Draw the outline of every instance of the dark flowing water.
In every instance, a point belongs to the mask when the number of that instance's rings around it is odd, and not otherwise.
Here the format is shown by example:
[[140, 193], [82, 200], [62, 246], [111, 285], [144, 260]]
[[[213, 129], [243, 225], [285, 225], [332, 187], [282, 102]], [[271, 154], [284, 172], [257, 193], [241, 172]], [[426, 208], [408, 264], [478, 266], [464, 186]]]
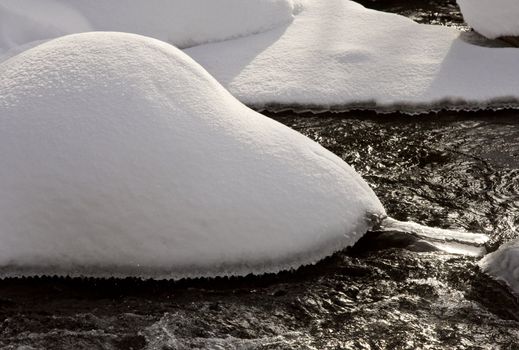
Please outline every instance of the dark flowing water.
[[[319, 349], [519, 349], [519, 302], [507, 289], [488, 278], [478, 270], [475, 258], [430, 251], [419, 252], [406, 237], [388, 237], [370, 233], [353, 248], [339, 253], [314, 266], [301, 268], [297, 271], [259, 277], [171, 282], [127, 280], [15, 279], [0, 281], [0, 348], [11, 349]], [[298, 115], [291, 113], [269, 115], [317, 141], [355, 167], [372, 186], [392, 217], [434, 226], [484, 232], [491, 236], [489, 250], [519, 235], [519, 111], [463, 113], [446, 112], [436, 115], [408, 116], [353, 112], [345, 114]], [[422, 21], [449, 24], [462, 22], [452, 3], [445, 1], [416, 2], [363, 0], [364, 4], [405, 14]]]
[[449, 112], [418, 116], [384, 115], [362, 112], [342, 114], [325, 114], [317, 115], [271, 114], [270, 116], [313, 139], [342, 158], [356, 169], [370, 184], [383, 203], [389, 215], [400, 220], [410, 220], [431, 226], [487, 233], [492, 237], [490, 249], [514, 237], [519, 236], [519, 111], [500, 111], [471, 113]]

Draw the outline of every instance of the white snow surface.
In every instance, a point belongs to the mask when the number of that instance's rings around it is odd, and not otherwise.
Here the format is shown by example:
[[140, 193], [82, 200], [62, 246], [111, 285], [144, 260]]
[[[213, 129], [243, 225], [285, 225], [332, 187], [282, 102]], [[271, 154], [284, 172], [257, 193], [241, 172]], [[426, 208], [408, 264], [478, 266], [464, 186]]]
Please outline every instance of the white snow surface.
[[480, 268], [487, 274], [509, 286], [515, 294], [519, 295], [519, 239], [505, 244], [496, 251], [485, 256], [479, 263]]
[[0, 0], [0, 52], [34, 41], [54, 38], [68, 34], [92, 31], [114, 31], [135, 33], [152, 37], [168, 42], [181, 48], [209, 42], [228, 39], [261, 32], [290, 22], [299, 8], [295, 0], [121, 0]]
[[518, 108], [519, 86], [519, 48], [491, 48], [476, 46], [464, 41], [465, 34], [453, 28], [418, 24], [402, 16], [370, 10], [352, 1], [342, 0], [303, 0], [301, 12], [291, 24], [258, 35], [191, 48], [185, 51], [203, 66], [233, 94], [244, 103], [257, 107], [302, 105], [320, 109], [331, 107], [348, 109], [356, 107], [382, 110], [427, 111], [434, 107], [467, 108], [471, 109], [512, 105]]
[[[350, 0], [141, 0], [0, 0], [0, 25], [8, 28], [0, 31], [4, 37], [0, 42], [0, 54], [21, 44], [28, 41], [57, 36], [71, 32], [89, 30], [114, 30], [143, 34], [184, 47], [209, 42], [185, 50], [239, 100], [258, 109], [291, 107], [297, 109], [325, 110], [330, 108], [340, 110], [359, 108], [387, 111], [422, 112], [443, 108], [468, 109], [511, 107], [519, 108], [519, 48], [492, 48], [477, 46], [466, 41], [468, 34], [452, 28], [418, 24], [402, 16], [370, 10]], [[51, 5], [47, 13], [38, 8]]]
[[466, 22], [474, 29], [483, 35], [489, 38], [495, 38], [503, 36], [519, 36], [519, 1], [515, 0], [456, 0], [459, 6]]
[[0, 275], [138, 276], [160, 278], [175, 278], [274, 272], [314, 262], [356, 242], [373, 224], [373, 217], [385, 217], [385, 210], [369, 186], [351, 167], [316, 143], [287, 127], [253, 111], [239, 102], [200, 66], [178, 49], [161, 41], [132, 34], [98, 32], [71, 35], [50, 41], [18, 54], [0, 63], [0, 215]]

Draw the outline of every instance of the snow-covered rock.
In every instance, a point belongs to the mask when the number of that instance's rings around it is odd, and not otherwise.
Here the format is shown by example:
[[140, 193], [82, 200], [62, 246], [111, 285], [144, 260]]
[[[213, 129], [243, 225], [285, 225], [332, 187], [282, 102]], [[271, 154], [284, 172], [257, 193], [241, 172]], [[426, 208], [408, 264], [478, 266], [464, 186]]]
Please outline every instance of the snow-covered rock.
[[356, 172], [339, 158], [304, 136], [243, 106], [202, 68], [186, 55], [169, 44], [133, 34], [97, 32], [67, 36], [39, 45], [0, 63], [0, 275], [31, 275], [44, 274], [106, 276], [145, 276], [159, 278], [225, 275], [272, 272], [314, 262], [353, 243], [372, 226], [372, 215], [385, 216], [384, 209], [370, 188]]
[[519, 36], [519, 1], [515, 0], [457, 0], [464, 18], [467, 23], [474, 29], [481, 34], [491, 39], [506, 36]]
[[299, 105], [313, 109], [335, 108], [339, 109], [362, 108], [385, 110], [426, 111], [436, 108], [480, 108], [494, 106], [519, 106], [519, 50], [512, 48], [494, 49], [476, 46], [464, 41], [461, 32], [453, 28], [418, 24], [402, 16], [370, 10], [352, 1], [342, 0], [303, 0], [302, 11], [287, 28], [277, 28], [261, 34], [240, 39], [190, 48], [185, 51], [205, 68], [242, 102], [258, 108]]
[[519, 239], [505, 244], [496, 251], [485, 256], [479, 263], [480, 268], [486, 273], [499, 281], [503, 282], [511, 288], [513, 292], [519, 295]]
[[54, 38], [68, 34], [90, 31], [114, 31], [135, 33], [152, 37], [168, 42], [181, 48], [214, 41], [229, 39], [261, 32], [290, 22], [299, 7], [291, 0], [119, 0], [0, 0], [0, 53], [15, 46], [38, 40]]
[[[71, 31], [96, 30], [115, 30], [143, 34], [182, 46], [243, 36], [237, 39], [195, 46], [186, 51], [242, 102], [255, 107], [295, 107], [318, 109], [341, 109], [362, 108], [382, 110], [421, 111], [443, 108], [519, 107], [519, 50], [512, 48], [494, 49], [472, 45], [464, 40], [465, 34], [453, 28], [418, 24], [401, 16], [369, 10], [350, 0], [108, 0], [0, 0], [0, 37], [0, 52], [27, 41], [57, 36]], [[69, 28], [71, 23], [83, 23], [77, 28]], [[48, 13], [39, 8], [50, 5]]]

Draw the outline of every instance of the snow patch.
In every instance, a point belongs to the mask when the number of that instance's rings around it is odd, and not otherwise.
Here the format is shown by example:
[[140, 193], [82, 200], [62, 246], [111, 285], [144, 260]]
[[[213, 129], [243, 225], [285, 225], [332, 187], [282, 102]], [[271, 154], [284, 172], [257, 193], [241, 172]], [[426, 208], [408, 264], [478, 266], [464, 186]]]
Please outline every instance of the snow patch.
[[57, 37], [71, 33], [90, 31], [92, 28], [87, 20], [75, 9], [66, 2], [62, 2], [58, 0], [2, 0], [0, 3], [0, 54], [18, 46], [22, 46], [34, 41], [38, 41]]
[[505, 36], [519, 36], [519, 2], [516, 0], [457, 0], [459, 6], [465, 20], [474, 30], [487, 37], [492, 39]]
[[516, 66], [519, 61], [519, 50], [514, 48], [493, 49], [474, 45], [465, 41], [462, 32], [452, 28], [418, 24], [402, 16], [370, 10], [350, 0], [303, 0], [304, 11], [286, 28], [277, 28], [259, 35], [189, 48], [186, 52], [204, 67], [234, 95], [243, 102], [258, 109], [279, 109], [289, 105], [298, 110], [324, 110], [372, 109], [382, 111], [394, 111], [417, 112], [443, 108], [464, 109], [519, 107], [519, 71]]
[[[470, 110], [486, 108], [519, 108], [519, 71], [516, 67], [519, 60], [519, 50], [514, 48], [491, 48], [474, 45], [467, 35], [453, 28], [418, 24], [402, 16], [374, 11], [348, 0], [153, 0], [143, 1], [121, 0], [1, 0], [0, 23], [3, 27], [0, 42], [0, 54], [29, 40], [38, 40], [86, 30], [111, 30], [143, 34], [181, 47], [206, 69], [239, 100], [257, 109], [264, 109], [327, 110], [370, 109], [380, 111], [427, 112], [444, 108]], [[506, 6], [515, 21], [517, 6], [509, 1]], [[38, 10], [48, 5], [48, 11]], [[469, 0], [478, 3], [483, 0]]]
[[90, 31], [114, 31], [134, 33], [153, 37], [170, 43], [181, 48], [263, 32], [284, 24], [288, 24], [302, 9], [302, 5], [296, 0], [150, 0], [143, 1], [127, 0], [105, 0], [101, 1], [81, 0], [1, 0], [0, 5], [0, 53], [18, 45], [26, 44], [31, 41], [54, 38], [68, 34]]
[[2, 152], [0, 175], [0, 275], [136, 276], [162, 278], [175, 278], [274, 272], [314, 262], [356, 242], [374, 224], [368, 217], [385, 217], [385, 211], [374, 193], [358, 174], [338, 157], [297, 132], [251, 110], [239, 102], [193, 60], [173, 46], [157, 40], [132, 34], [97, 32], [67, 36], [47, 42], [14, 56], [0, 64], [0, 148]]

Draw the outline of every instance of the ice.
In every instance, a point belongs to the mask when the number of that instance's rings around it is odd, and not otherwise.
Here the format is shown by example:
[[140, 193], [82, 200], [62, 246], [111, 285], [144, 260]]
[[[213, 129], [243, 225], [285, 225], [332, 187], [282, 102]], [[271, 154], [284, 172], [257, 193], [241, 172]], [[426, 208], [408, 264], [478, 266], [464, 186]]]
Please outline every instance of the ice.
[[516, 295], [519, 295], [519, 239], [505, 244], [496, 251], [485, 256], [479, 263], [480, 268], [487, 274], [509, 286]]
[[473, 256], [483, 256], [486, 252], [484, 245], [489, 239], [487, 235], [479, 233], [465, 232], [456, 230], [452, 230], [430, 227], [413, 222], [405, 222], [396, 220], [389, 217], [382, 221], [378, 230], [382, 232], [398, 232], [413, 235], [439, 250], [449, 253], [454, 254]]
[[0, 275], [135, 276], [161, 278], [175, 278], [274, 272], [312, 263], [356, 242], [385, 212], [377, 197], [362, 178], [338, 157], [297, 132], [253, 111], [239, 102], [201, 67], [181, 51], [166, 43], [134, 34], [95, 32], [62, 37], [26, 50], [0, 63], [0, 148], [2, 152], [0, 171]]
[[457, 0], [465, 20], [470, 26], [481, 34], [489, 38], [496, 38], [506, 36], [519, 36], [519, 2], [516, 0]]

